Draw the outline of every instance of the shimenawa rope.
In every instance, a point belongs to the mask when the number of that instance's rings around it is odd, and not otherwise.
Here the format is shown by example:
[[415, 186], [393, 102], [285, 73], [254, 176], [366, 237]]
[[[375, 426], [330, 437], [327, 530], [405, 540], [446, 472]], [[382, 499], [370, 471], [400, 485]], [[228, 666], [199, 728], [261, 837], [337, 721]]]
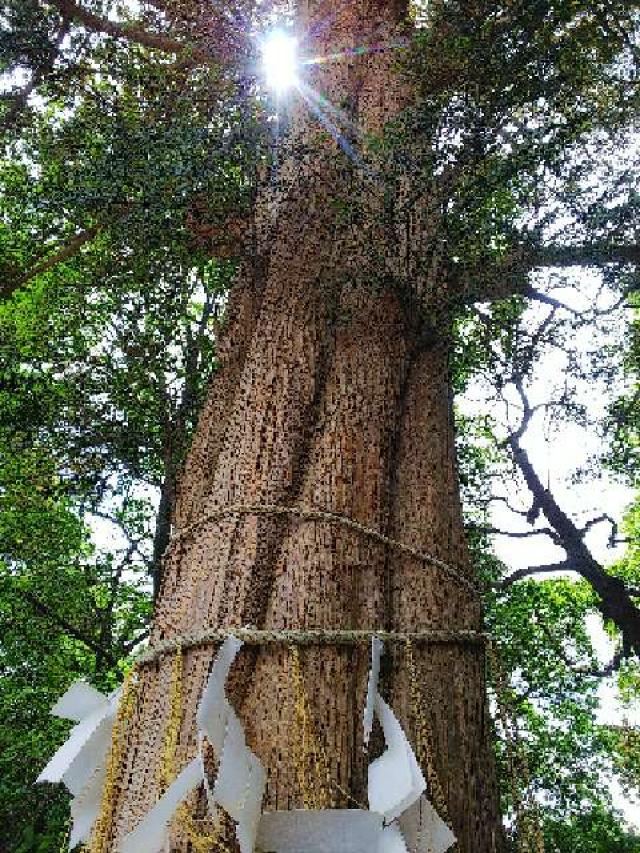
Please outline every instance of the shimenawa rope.
[[265, 505], [234, 505], [210, 511], [172, 535], [166, 554], [174, 544], [183, 540], [208, 523], [221, 520], [236, 515], [273, 515], [288, 516], [303, 521], [317, 521], [340, 525], [367, 537], [380, 544], [408, 555], [437, 568], [476, 595], [480, 595], [480, 590], [474, 582], [468, 578], [460, 568], [451, 565], [437, 557], [412, 546], [390, 537], [347, 516], [311, 507], [275, 505], [263, 504]]
[[249, 645], [298, 645], [302, 646], [321, 645], [355, 645], [368, 644], [375, 637], [389, 643], [440, 644], [454, 643], [485, 645], [490, 637], [484, 632], [472, 630], [435, 630], [415, 632], [392, 632], [380, 630], [337, 630], [321, 629], [299, 630], [290, 629], [274, 630], [261, 630], [251, 627], [244, 628], [219, 628], [184, 634], [158, 643], [140, 653], [136, 660], [138, 665], [150, 663], [181, 648], [185, 650], [201, 646], [212, 645], [222, 642], [229, 636], [233, 636]]

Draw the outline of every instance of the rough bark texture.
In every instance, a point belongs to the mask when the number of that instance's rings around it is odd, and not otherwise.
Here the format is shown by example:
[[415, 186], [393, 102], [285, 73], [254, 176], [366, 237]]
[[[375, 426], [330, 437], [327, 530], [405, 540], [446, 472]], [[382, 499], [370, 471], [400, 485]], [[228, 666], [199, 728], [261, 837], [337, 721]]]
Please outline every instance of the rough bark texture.
[[[445, 333], [427, 338], [397, 292], [382, 285], [374, 259], [386, 251], [386, 223], [374, 224], [378, 201], [334, 143], [302, 109], [294, 117], [286, 185], [271, 213], [271, 244], [262, 244], [259, 269], [242, 270], [230, 303], [230, 319], [223, 368], [215, 378], [181, 483], [176, 518], [178, 530], [216, 507], [262, 503], [313, 506], [340, 513], [428, 551], [470, 572], [462, 525], [455, 468]], [[481, 628], [481, 611], [469, 592], [438, 572], [336, 525], [252, 517], [205, 523], [168, 553], [151, 641], [210, 626], [361, 628]], [[434, 730], [437, 764], [461, 852], [486, 853], [500, 849], [493, 771], [488, 749], [482, 650], [451, 645], [416, 650], [417, 663], [429, 696], [428, 715]], [[363, 800], [367, 759], [362, 742], [362, 719], [369, 651], [323, 647], [303, 652], [304, 673], [318, 737], [328, 757], [335, 806], [352, 806], [343, 791]], [[245, 723], [249, 742], [269, 771], [266, 809], [302, 806], [294, 764], [294, 704], [288, 651], [244, 649], [232, 675], [231, 696]], [[145, 669], [116, 821], [116, 838], [135, 826], [158, 797], [163, 737], [169, 711], [170, 659]], [[392, 73], [389, 53], [377, 53], [318, 68], [312, 84], [335, 102], [349, 96], [360, 126], [374, 133], [403, 106], [406, 95]], [[322, 53], [393, 38], [402, 4], [361, 2], [338, 4], [306, 4], [301, 23], [312, 43], [309, 52]], [[186, 653], [184, 709], [178, 752], [178, 768], [194, 754], [194, 713], [215, 649]], [[383, 684], [411, 737], [415, 724], [408, 706], [406, 661], [397, 649]], [[371, 216], [364, 224], [335, 201], [355, 196]]]

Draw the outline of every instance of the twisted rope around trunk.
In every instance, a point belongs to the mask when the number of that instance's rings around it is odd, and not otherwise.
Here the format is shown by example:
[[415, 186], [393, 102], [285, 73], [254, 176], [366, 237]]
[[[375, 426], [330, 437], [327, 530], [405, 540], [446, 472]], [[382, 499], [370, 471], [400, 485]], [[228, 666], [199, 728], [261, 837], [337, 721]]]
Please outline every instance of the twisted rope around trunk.
[[185, 539], [208, 523], [222, 520], [233, 515], [276, 515], [293, 517], [301, 521], [317, 521], [340, 525], [356, 532], [380, 544], [415, 558], [438, 569], [477, 596], [481, 595], [479, 587], [463, 573], [461, 569], [415, 547], [394, 539], [347, 516], [327, 511], [309, 507], [274, 505], [264, 505], [235, 505], [211, 511], [172, 535], [166, 553], [177, 543]]
[[366, 630], [328, 630], [323, 629], [301, 630], [288, 629], [276, 630], [261, 630], [248, 627], [246, 628], [226, 628], [210, 629], [181, 635], [158, 643], [140, 653], [135, 660], [139, 665], [153, 662], [178, 649], [189, 649], [223, 642], [229, 636], [233, 636], [249, 645], [298, 645], [303, 646], [318, 645], [337, 646], [362, 645], [369, 644], [374, 637], [390, 643], [438, 644], [457, 643], [475, 645], [485, 645], [489, 640], [489, 635], [475, 630], [436, 630], [416, 632], [397, 632]]

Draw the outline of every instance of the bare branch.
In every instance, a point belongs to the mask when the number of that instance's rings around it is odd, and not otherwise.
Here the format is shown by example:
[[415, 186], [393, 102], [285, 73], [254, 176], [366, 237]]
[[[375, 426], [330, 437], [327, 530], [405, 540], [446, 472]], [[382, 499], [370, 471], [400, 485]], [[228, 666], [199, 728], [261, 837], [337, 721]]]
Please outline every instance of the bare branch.
[[[547, 567], [545, 571], [553, 571], [563, 564], [566, 569], [576, 571], [589, 582], [599, 597], [598, 607], [604, 618], [614, 622], [623, 636], [623, 654], [640, 651], [640, 610], [633, 601], [622, 579], [607, 572], [594, 558], [584, 542], [584, 534], [560, 507], [550, 490], [544, 487], [519, 439], [523, 432], [523, 426], [507, 439], [514, 461], [521, 471], [536, 504], [544, 514], [551, 527], [555, 530], [559, 543], [568, 557], [565, 563], [557, 564], [553, 568]], [[524, 424], [526, 429], [527, 415], [530, 408], [521, 382], [519, 389], [521, 393], [525, 410]], [[505, 580], [507, 586], [525, 574], [515, 573]], [[537, 573], [530, 570], [522, 570], [528, 574]]]
[[574, 309], [562, 302], [552, 297], [533, 288], [531, 288], [526, 291], [524, 295], [528, 298], [538, 302], [544, 304], [563, 310], [575, 316], [579, 316], [580, 312]]
[[[523, 382], [521, 377], [516, 377], [513, 384], [518, 392], [522, 403], [523, 413], [520, 425], [517, 429], [507, 440], [507, 444], [514, 442], [518, 442], [523, 436], [527, 430], [532, 419], [536, 411], [540, 408], [539, 406], [533, 407], [531, 406], [527, 395], [525, 391]], [[534, 503], [536, 497], [534, 493]]]
[[598, 678], [604, 678], [609, 676], [618, 670], [624, 656], [622, 650], [618, 650], [607, 664], [601, 667], [587, 666], [579, 665], [568, 656], [563, 646], [561, 639], [555, 636], [544, 620], [539, 619], [537, 623], [546, 636], [555, 652], [570, 669], [577, 674], [582, 676]]
[[580, 529], [583, 535], [587, 533], [592, 527], [604, 522], [608, 522], [611, 527], [611, 532], [609, 540], [611, 548], [615, 542], [618, 531], [618, 526], [616, 521], [607, 513], [603, 513], [598, 516], [590, 520]]
[[556, 267], [581, 266], [602, 266], [612, 263], [640, 263], [640, 246], [636, 244], [616, 245], [601, 245], [596, 244], [589, 246], [548, 246], [541, 249], [530, 256], [529, 261], [530, 268], [555, 266]]
[[556, 572], [573, 572], [580, 573], [578, 568], [570, 560], [565, 560], [557, 563], [529, 567], [517, 570], [500, 581], [499, 586], [500, 589], [507, 589], [519, 580], [538, 574], [548, 574]]
[[526, 518], [528, 517], [530, 510], [521, 510], [517, 509], [511, 505], [507, 498], [503, 496], [491, 496], [488, 501], [488, 503], [499, 502], [504, 503], [511, 512]]
[[544, 535], [549, 537], [555, 542], [557, 542], [557, 535], [555, 531], [548, 527], [540, 528], [527, 531], [510, 531], [504, 530], [490, 526], [486, 526], [477, 528], [482, 532], [490, 534], [522, 539]]
[[601, 678], [608, 677], [618, 670], [624, 657], [623, 651], [619, 650], [614, 654], [609, 662], [604, 666], [599, 668], [581, 667], [574, 667], [575, 670], [581, 674], [593, 677]]

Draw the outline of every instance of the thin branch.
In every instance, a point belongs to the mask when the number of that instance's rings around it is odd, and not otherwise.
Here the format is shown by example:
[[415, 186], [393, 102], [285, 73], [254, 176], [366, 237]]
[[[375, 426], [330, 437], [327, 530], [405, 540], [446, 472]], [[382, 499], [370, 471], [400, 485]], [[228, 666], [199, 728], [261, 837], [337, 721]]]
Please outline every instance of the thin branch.
[[611, 527], [611, 533], [609, 539], [610, 543], [615, 541], [616, 535], [617, 537], [618, 527], [617, 523], [608, 513], [602, 513], [602, 514], [590, 520], [580, 529], [583, 534], [585, 534], [593, 527], [604, 522], [608, 522]]
[[132, 207], [132, 202], [126, 202], [116, 206], [109, 216], [90, 227], [81, 231], [68, 242], [52, 255], [42, 258], [30, 269], [23, 275], [0, 286], [0, 298], [7, 299], [11, 297], [15, 291], [28, 283], [37, 276], [53, 269], [59, 264], [74, 257], [82, 248], [93, 240], [106, 228], [124, 218], [130, 211]]
[[33, 71], [32, 78], [25, 87], [13, 96], [13, 103], [4, 116], [0, 124], [0, 130], [7, 131], [15, 125], [20, 115], [27, 105], [29, 99], [39, 84], [53, 71], [60, 48], [69, 29], [69, 19], [64, 15], [62, 23], [55, 41], [47, 55]]
[[576, 674], [583, 676], [598, 678], [604, 678], [609, 676], [618, 670], [624, 656], [622, 650], [616, 651], [609, 662], [602, 667], [584, 666], [579, 665], [569, 657], [565, 651], [561, 640], [554, 635], [544, 620], [539, 619], [537, 623], [549, 641], [555, 652], [568, 667]]
[[40, 599], [32, 593], [17, 586], [13, 586], [13, 591], [26, 602], [31, 605], [36, 612], [47, 619], [67, 634], [82, 643], [93, 652], [107, 660], [112, 664], [116, 664], [117, 660], [114, 656], [111, 650], [106, 649], [46, 604]]
[[579, 316], [580, 312], [574, 309], [562, 302], [544, 293], [533, 288], [530, 288], [524, 295], [528, 298], [538, 302], [544, 304], [563, 310], [575, 316]]
[[565, 560], [560, 562], [552, 564], [533, 566], [517, 570], [500, 581], [499, 588], [504, 590], [508, 588], [518, 581], [527, 577], [538, 574], [548, 574], [556, 572], [570, 571], [580, 574], [579, 568], [575, 566], [570, 560]]
[[624, 657], [623, 650], [619, 650], [614, 654], [609, 662], [604, 666], [599, 668], [579, 667], [575, 667], [575, 670], [581, 674], [593, 677], [601, 678], [608, 677], [618, 670]]
[[119, 529], [129, 544], [127, 552], [130, 560], [134, 553], [144, 558], [144, 554], [140, 550], [140, 544], [146, 540], [144, 536], [136, 538], [132, 536], [124, 522], [115, 515], [115, 516], [97, 509], [93, 508], [86, 510], [90, 515], [108, 522]]
[[555, 542], [557, 542], [557, 535], [555, 531], [548, 527], [540, 528], [528, 531], [509, 531], [490, 526], [481, 526], [477, 528], [482, 532], [490, 534], [522, 539], [543, 535], [550, 537]]
[[559, 246], [555, 245], [544, 247], [530, 256], [530, 268], [554, 266], [560, 267], [575, 266], [601, 266], [611, 263], [640, 263], [640, 245], [635, 244], [617, 245], [596, 245], [589, 246]]
[[205, 64], [211, 64], [212, 56], [207, 52], [193, 45], [186, 44], [166, 35], [150, 32], [136, 24], [121, 24], [96, 15], [72, 0], [50, 0], [62, 14], [78, 22], [88, 29], [97, 32], [101, 32], [116, 38], [120, 38], [134, 42], [148, 48], [178, 55], [188, 54], [192, 60]]
[[147, 639], [150, 633], [150, 629], [145, 629], [145, 630], [129, 641], [129, 642], [122, 645], [123, 653], [128, 654], [138, 645], [146, 639]]
[[529, 516], [529, 510], [521, 510], [517, 509], [511, 505], [506, 497], [502, 496], [492, 496], [488, 499], [487, 503], [499, 502], [504, 503], [511, 512], [526, 518]]
[[3, 299], [9, 299], [14, 292], [28, 283], [35, 277], [52, 269], [61, 263], [76, 255], [82, 247], [95, 238], [104, 226], [99, 223], [79, 233], [53, 255], [39, 262], [22, 276], [3, 284], [0, 290], [0, 294]]
[[[517, 390], [521, 400], [523, 413], [520, 425], [515, 431], [507, 440], [507, 444], [514, 442], [518, 442], [523, 436], [527, 430], [532, 419], [535, 413], [541, 406], [532, 407], [525, 391], [521, 377], [516, 377], [513, 383]], [[534, 492], [534, 499], [536, 497]]]

